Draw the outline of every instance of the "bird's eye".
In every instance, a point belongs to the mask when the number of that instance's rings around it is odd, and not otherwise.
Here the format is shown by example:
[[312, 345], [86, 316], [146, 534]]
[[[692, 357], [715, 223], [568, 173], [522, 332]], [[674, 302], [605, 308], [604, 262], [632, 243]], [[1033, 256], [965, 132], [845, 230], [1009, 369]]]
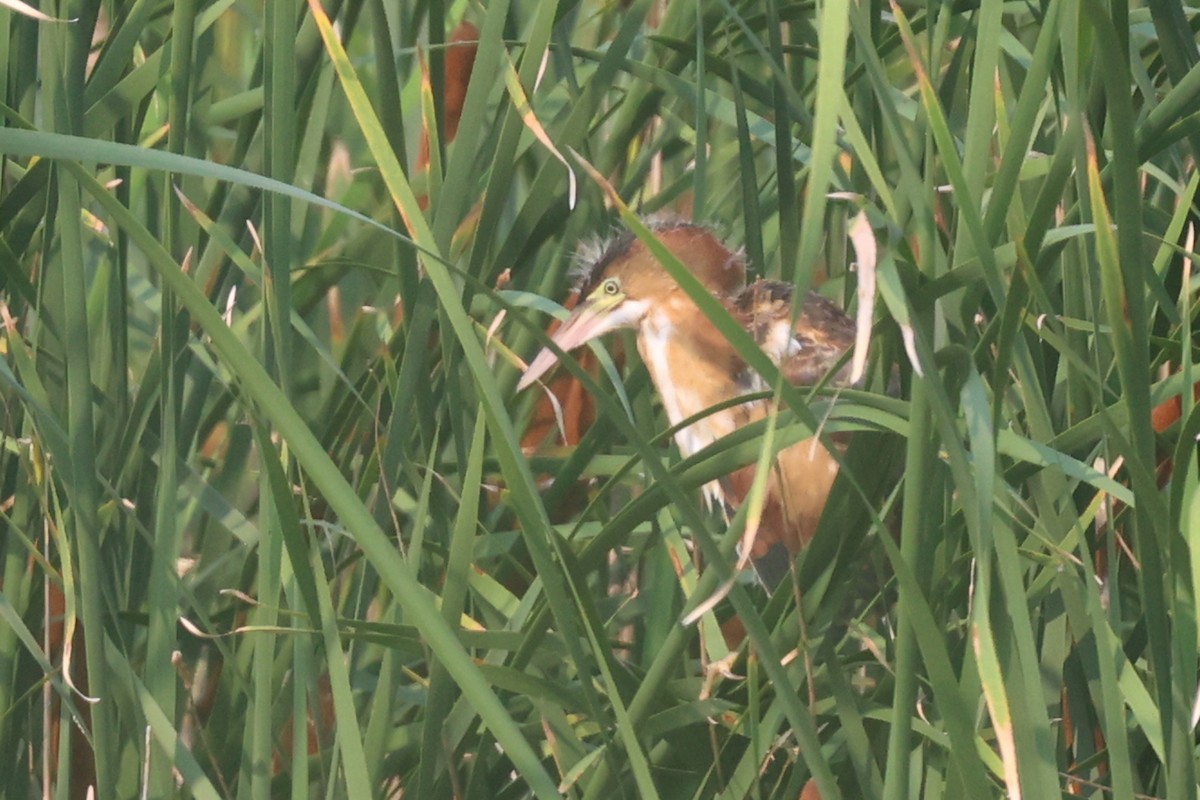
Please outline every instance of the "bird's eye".
[[605, 294], [609, 296], [614, 296], [620, 293], [620, 283], [615, 278], [611, 278], [604, 281], [602, 285], [602, 289]]

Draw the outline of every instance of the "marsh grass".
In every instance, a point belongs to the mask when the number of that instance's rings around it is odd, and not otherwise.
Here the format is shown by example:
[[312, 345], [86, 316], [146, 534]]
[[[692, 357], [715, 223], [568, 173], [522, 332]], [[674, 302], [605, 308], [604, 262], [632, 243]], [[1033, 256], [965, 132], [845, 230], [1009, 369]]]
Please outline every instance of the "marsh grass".
[[[4, 796], [193, 797], [797, 797], [811, 778], [824, 798], [1196, 797], [1197, 653], [1196, 471], [1191, 259], [1200, 74], [1191, 8], [1079, 0], [1010, 4], [532, 2], [77, 2], [41, 8], [68, 23], [38, 21], [0, 2], [0, 246], [4, 449], [0, 450], [0, 791]], [[638, 223], [607, 192], [635, 213], [668, 210], [717, 227], [762, 275], [790, 279], [852, 304], [857, 283], [847, 229], [864, 212], [879, 246], [878, 300], [867, 381], [860, 391], [782, 391], [778, 418], [680, 461], [641, 366], [579, 374], [598, 416], [576, 447], [521, 450], [538, 391], [516, 395], [517, 360], [541, 344], [551, 302], [566, 297], [570, 251], [585, 237]], [[698, 501], [700, 484], [816, 430], [855, 433], [818, 535], [775, 595], [746, 580], [693, 627], [679, 621], [731, 574], [742, 515], [726, 529]], [[457, 76], [451, 32], [464, 17], [480, 30], [474, 68], [452, 142], [443, 132]], [[747, 634], [731, 651], [719, 626], [736, 612]]]

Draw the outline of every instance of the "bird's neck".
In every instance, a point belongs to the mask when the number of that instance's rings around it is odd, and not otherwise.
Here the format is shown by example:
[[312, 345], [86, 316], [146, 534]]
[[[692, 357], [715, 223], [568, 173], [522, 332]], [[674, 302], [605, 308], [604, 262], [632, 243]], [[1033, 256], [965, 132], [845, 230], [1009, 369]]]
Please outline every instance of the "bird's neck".
[[[648, 314], [642, 323], [638, 338], [639, 351], [655, 385], [672, 426], [721, 402], [743, 394], [746, 390], [738, 384], [737, 357], [731, 346], [702, 313], [691, 302], [674, 304]], [[732, 431], [736, 426], [733, 410], [725, 410], [708, 416], [677, 431], [675, 437], [680, 450], [686, 458]]]

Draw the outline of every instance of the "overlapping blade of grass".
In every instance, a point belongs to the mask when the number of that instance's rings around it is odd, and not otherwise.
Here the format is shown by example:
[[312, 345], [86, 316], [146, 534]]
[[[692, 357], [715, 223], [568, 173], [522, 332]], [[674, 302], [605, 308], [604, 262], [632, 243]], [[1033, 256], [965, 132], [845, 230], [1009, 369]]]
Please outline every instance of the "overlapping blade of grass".
[[396, 597], [426, 634], [434, 648], [531, 782], [549, 797], [554, 793], [538, 762], [510, 718], [483, 681], [475, 676], [474, 667], [411, 573], [411, 568], [403, 561], [324, 452], [314, 436], [254, 359], [247, 353], [202, 294], [126, 211], [95, 184], [90, 187], [94, 197], [137, 243], [213, 341], [213, 345], [244, 386], [286, 440], [300, 465], [306, 470], [371, 559], [376, 560]]
[[[90, 324], [85, 294], [76, 288], [87, 284], [81, 227], [75, 222], [82, 217], [81, 188], [73, 174], [55, 170], [49, 204], [62, 225], [55, 234], [55, 252], [47, 265], [54, 276], [45, 292], [46, 312], [60, 320], [62, 338], [56, 349], [63, 359], [62, 381], [56, 388], [64, 394], [55, 399], [68, 443], [66, 463], [61, 464], [72, 501], [58, 521], [63, 545], [72, 551], [78, 571], [79, 618], [87, 653], [81, 661], [87, 676], [87, 690], [99, 697], [109, 697], [111, 684], [105, 658], [107, 633], [105, 617], [113, 612], [109, 579], [101, 564], [98, 513], [101, 494], [96, 475], [96, 426], [91, 396], [92, 376]], [[66, 68], [79, 45], [77, 35], [60, 25], [45, 40], [47, 123], [52, 129], [73, 134], [79, 123], [81, 76]], [[114, 767], [118, 751], [117, 742], [95, 736], [97, 787], [110, 794], [116, 784]], [[111, 702], [102, 708], [93, 702], [92, 721], [98, 730], [110, 729], [115, 723], [117, 710]]]
[[[621, 701], [608, 673], [609, 654], [598, 646], [600, 640], [578, 592], [572, 603], [564, 591], [569, 591], [569, 576], [555, 570], [551, 548], [538, 535], [549, 528], [545, 512], [537, 501], [533, 479], [516, 439], [490, 369], [463, 309], [458, 305], [457, 292], [449, 274], [436, 259], [437, 247], [416, 203], [402, 169], [387, 149], [374, 113], [366, 103], [351, 66], [318, 7], [312, 7], [346, 91], [394, 199], [418, 246], [436, 258], [424, 259], [445, 314], [456, 335], [471, 372], [496, 443], [494, 448], [532, 557], [546, 591], [551, 611], [560, 628], [576, 669], [591, 670], [577, 639], [579, 629], [588, 634], [598, 669], [608, 685], [609, 699], [621, 723]], [[654, 793], [632, 725], [623, 723], [617, 725], [617, 735], [623, 739], [626, 755], [632, 759], [642, 793]], [[447, 665], [461, 685], [466, 676]], [[571, 613], [574, 608], [582, 613], [577, 621]], [[585, 692], [590, 695], [590, 681], [584, 681]], [[476, 692], [473, 701], [489, 696]]]

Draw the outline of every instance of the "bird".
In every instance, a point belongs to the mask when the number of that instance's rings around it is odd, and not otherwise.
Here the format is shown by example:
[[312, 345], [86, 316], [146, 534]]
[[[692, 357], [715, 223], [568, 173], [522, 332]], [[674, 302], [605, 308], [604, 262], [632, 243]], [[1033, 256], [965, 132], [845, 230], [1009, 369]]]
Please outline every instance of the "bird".
[[[636, 330], [637, 349], [660, 398], [680, 453], [685, 459], [727, 435], [772, 413], [764, 392], [772, 387], [744, 359], [640, 239], [626, 231], [580, 250], [577, 306], [550, 338], [564, 352], [618, 329]], [[808, 292], [793, 315], [794, 285], [764, 278], [747, 283], [746, 257], [723, 242], [711, 228], [670, 217], [645, 220], [652, 233], [750, 335], [787, 381], [796, 386], [812, 386], [826, 378], [833, 387], [850, 385], [850, 370], [843, 356], [855, 342], [855, 323], [837, 304], [814, 292]], [[771, 468], [759, 524], [745, 555], [759, 565], [770, 555], [777, 566], [779, 545], [793, 558], [813, 537], [838, 470], [838, 461], [820, 440], [810, 437], [779, 451]], [[745, 499], [755, 478], [755, 464], [740, 467], [701, 488], [708, 505], [730, 516]], [[546, 346], [527, 365], [517, 390], [528, 388], [557, 363], [556, 352]], [[728, 406], [680, 427], [681, 422], [723, 402]], [[776, 566], [772, 583], [783, 578]]]

